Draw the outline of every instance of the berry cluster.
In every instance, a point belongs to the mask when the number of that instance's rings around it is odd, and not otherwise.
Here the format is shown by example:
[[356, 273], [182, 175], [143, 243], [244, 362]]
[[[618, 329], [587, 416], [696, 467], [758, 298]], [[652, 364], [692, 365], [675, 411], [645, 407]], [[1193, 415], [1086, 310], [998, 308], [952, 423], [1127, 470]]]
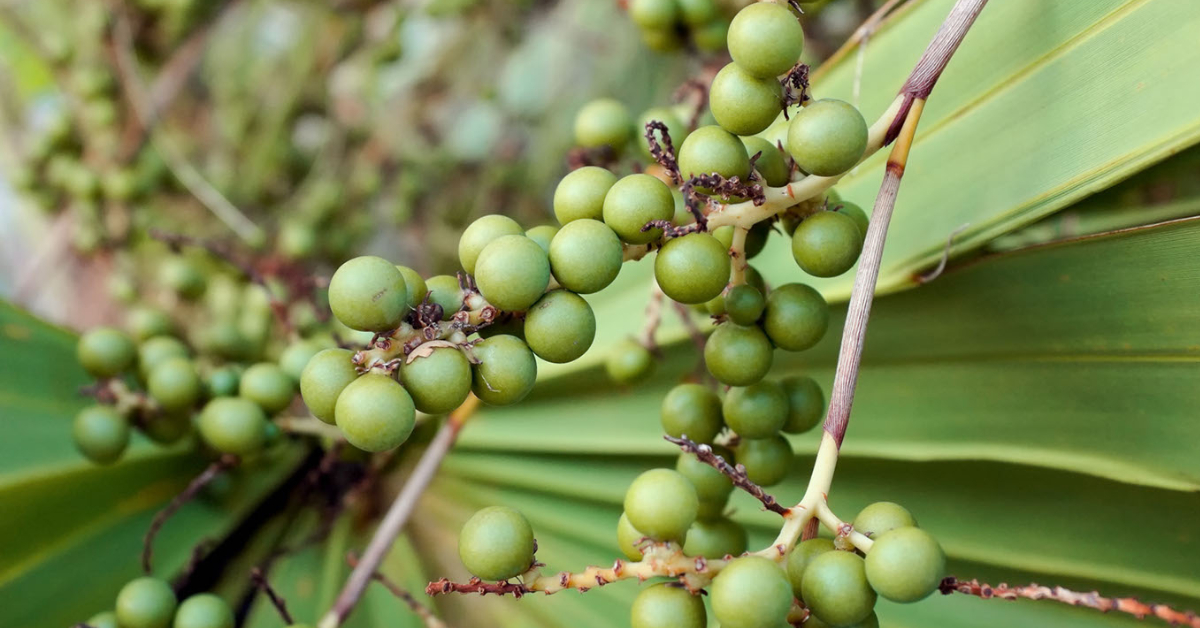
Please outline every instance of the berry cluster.
[[219, 273], [208, 275], [193, 259], [173, 255], [160, 266], [159, 279], [177, 302], [177, 310], [194, 322], [207, 318], [207, 324], [192, 326], [190, 338], [184, 339], [171, 316], [161, 309], [146, 307], [130, 310], [127, 322], [128, 332], [112, 327], [93, 328], [79, 337], [76, 359], [98, 382], [87, 390], [98, 402], [78, 413], [73, 428], [73, 441], [84, 456], [98, 464], [113, 464], [125, 453], [134, 427], [158, 444], [167, 445], [181, 440], [195, 429], [205, 444], [217, 453], [245, 456], [257, 453], [280, 436], [280, 427], [269, 419], [291, 406], [302, 372], [311, 357], [334, 342], [331, 336], [316, 335], [281, 346], [268, 342], [274, 328], [272, 307], [260, 286], [237, 281]]
[[[937, 588], [945, 564], [941, 548], [900, 505], [883, 502], [869, 506], [849, 525], [830, 514], [822, 496], [785, 510], [760, 488], [779, 483], [792, 469], [793, 452], [784, 434], [805, 432], [820, 423], [826, 402], [820, 386], [808, 376], [768, 380], [775, 349], [802, 351], [815, 345], [828, 331], [828, 306], [818, 291], [800, 282], [769, 288], [750, 264], [778, 226], [789, 237], [796, 264], [810, 276], [833, 277], [848, 271], [858, 260], [867, 230], [867, 214], [829, 190], [772, 211], [757, 221], [712, 221], [732, 203], [760, 206], [767, 202], [764, 187], [781, 188], [800, 176], [839, 177], [859, 162], [868, 146], [868, 127], [856, 108], [838, 100], [809, 100], [806, 69], [797, 63], [805, 40], [792, 11], [783, 4], [754, 3], [740, 11], [729, 26], [728, 43], [733, 61], [716, 75], [709, 97], [714, 124], [679, 135], [671, 115], [646, 123], [649, 152], [658, 165], [621, 177], [595, 164], [578, 168], [562, 180], [554, 194], [554, 211], [562, 226], [550, 240], [547, 265], [531, 252], [523, 266], [509, 265], [508, 283], [519, 285], [537, 269], [521, 306], [533, 300], [550, 277], [562, 288], [584, 293], [602, 289], [618, 274], [621, 261], [655, 252], [654, 278], [664, 297], [709, 313], [718, 325], [704, 343], [704, 363], [710, 376], [727, 387], [723, 396], [702, 384], [687, 383], [674, 387], [662, 402], [661, 421], [669, 441], [684, 444], [674, 469], [648, 469], [629, 485], [616, 531], [618, 548], [630, 563], [607, 570], [592, 567], [578, 578], [564, 572], [553, 583], [538, 577], [533, 528], [521, 514], [503, 505], [484, 509], [470, 519], [460, 535], [460, 558], [476, 579], [467, 585], [431, 583], [430, 591], [550, 592], [573, 586], [585, 588], [625, 577], [673, 576], [677, 581], [646, 587], [631, 609], [634, 628], [702, 627], [708, 620], [700, 590], [707, 589], [716, 620], [731, 628], [774, 628], [789, 622], [811, 626], [878, 626], [873, 610], [877, 595], [900, 603], [921, 600]], [[788, 520], [779, 542], [759, 552], [746, 553], [747, 532], [725, 514], [734, 487], [743, 488]], [[588, 148], [604, 147], [619, 155], [629, 135], [630, 115], [619, 103], [605, 100], [588, 104], [576, 119], [577, 142]], [[654, 364], [646, 339], [621, 342], [606, 363], [613, 380], [628, 384], [645, 377]], [[664, 1], [629, 4], [638, 25], [671, 26], [678, 4]], [[833, 530], [836, 540], [815, 538], [798, 543], [795, 522], [815, 516]], [[786, 109], [791, 110], [785, 146], [757, 138]], [[495, 302], [477, 264], [474, 272], [485, 300]], [[676, 156], [672, 140], [683, 138]]]
[[[125, 584], [116, 597], [113, 611], [107, 611], [96, 614], [84, 623], [91, 628], [235, 628], [235, 617], [230, 605], [221, 598], [210, 593], [195, 594], [179, 602], [175, 593], [167, 582], [153, 577], [140, 577]], [[293, 624], [287, 628], [309, 628], [301, 624]]]
[[628, 5], [629, 15], [640, 31], [644, 43], [653, 51], [666, 52], [680, 49], [689, 41], [698, 49], [705, 52], [720, 52], [724, 50], [727, 32], [730, 27], [726, 6], [716, 0], [629, 0]]

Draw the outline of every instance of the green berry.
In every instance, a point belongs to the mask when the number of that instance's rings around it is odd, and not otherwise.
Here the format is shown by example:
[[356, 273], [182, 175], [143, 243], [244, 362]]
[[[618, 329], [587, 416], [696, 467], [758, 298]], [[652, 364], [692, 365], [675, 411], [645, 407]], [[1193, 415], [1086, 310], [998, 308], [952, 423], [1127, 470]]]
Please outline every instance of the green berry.
[[404, 278], [408, 295], [408, 305], [410, 309], [414, 308], [422, 302], [428, 290], [426, 283], [419, 273], [413, 269], [406, 266], [397, 265], [396, 268]]
[[[849, 625], [835, 627], [838, 628], [879, 628], [880, 626], [876, 613], [872, 612], [867, 618]], [[804, 628], [836, 628], [826, 623], [815, 616], [810, 616], [808, 620], [804, 623]]]
[[693, 42], [701, 51], [712, 53], [725, 52], [726, 44], [730, 23], [723, 18], [719, 17], [707, 23], [694, 28], [691, 33]]
[[773, 227], [771, 221], [763, 221], [756, 224], [750, 229], [746, 239], [745, 247], [746, 259], [752, 259], [755, 257], [763, 250], [770, 235], [773, 231]]
[[741, 325], [753, 325], [762, 315], [765, 308], [765, 300], [758, 289], [749, 285], [743, 284], [732, 287], [724, 297], [725, 312], [733, 323]]
[[835, 176], [845, 173], [855, 166], [863, 156], [868, 141], [868, 128], [861, 114], [853, 105], [837, 99], [823, 99], [809, 104], [793, 115], [788, 127], [787, 148], [801, 170], [817, 176]]
[[689, 480], [676, 471], [668, 469], [652, 469], [641, 474], [629, 485], [624, 500], [624, 509], [631, 525], [656, 541], [682, 541], [688, 529], [696, 519], [699, 502], [695, 489]]
[[763, 380], [745, 387], [732, 387], [728, 392], [722, 404], [723, 415], [728, 426], [741, 437], [749, 439], [760, 439], [774, 436], [784, 425], [788, 416], [788, 399], [781, 383], [768, 380]]
[[710, 559], [717, 559], [726, 556], [738, 556], [747, 550], [747, 531], [739, 524], [725, 517], [721, 517], [709, 521], [699, 520], [693, 523], [687, 533], [683, 548], [684, 554], [690, 556], [700, 556]]
[[791, 283], [774, 288], [767, 295], [762, 327], [774, 345], [787, 351], [801, 351], [812, 347], [824, 337], [829, 323], [828, 306], [822, 295], [810, 286], [797, 283]]
[[716, 500], [700, 500], [697, 517], [697, 521], [711, 521], [725, 516], [728, 498]]
[[565, 224], [554, 237], [549, 246], [549, 260], [552, 273], [562, 287], [580, 294], [589, 294], [597, 292], [610, 285], [618, 275], [623, 263], [623, 250], [619, 237], [605, 223], [591, 219], [579, 219]]
[[756, 326], [743, 326], [726, 323], [718, 326], [705, 343], [704, 356], [707, 369], [721, 383], [731, 386], [747, 386], [761, 380], [770, 369], [773, 359], [773, 351], [771, 343], [761, 329]]
[[782, 110], [782, 86], [775, 77], [759, 78], [749, 73], [736, 63], [730, 63], [720, 70], [711, 83], [709, 101], [712, 114], [719, 125], [726, 130], [737, 135], [752, 135], [762, 131], [772, 124]]
[[786, 571], [794, 593], [797, 597], [801, 595], [804, 571], [816, 556], [835, 550], [835, 546], [832, 540], [823, 538], [814, 538], [802, 542], [795, 546], [788, 556], [786, 563]]
[[448, 320], [463, 307], [463, 293], [457, 277], [449, 275], [438, 275], [429, 278], [426, 282], [430, 302], [440, 305], [443, 309], [443, 315], [442, 320]]
[[311, 258], [319, 247], [319, 238], [315, 227], [307, 220], [288, 220], [281, 223], [276, 242], [276, 247], [283, 256], [290, 260], [303, 260]]
[[85, 408], [77, 414], [72, 427], [72, 436], [76, 447], [85, 457], [97, 464], [106, 465], [117, 461], [123, 454], [128, 444], [130, 435], [130, 426], [128, 420], [109, 406], [94, 405]]
[[338, 397], [345, 388], [359, 376], [352, 361], [354, 353], [348, 349], [334, 348], [324, 350], [313, 356], [305, 367], [300, 379], [300, 390], [304, 403], [315, 417], [326, 423], [333, 424], [335, 420], [335, 405]]
[[[687, 125], [683, 121], [670, 107], [656, 107], [647, 110], [639, 117], [636, 129], [638, 137], [637, 141], [644, 156], [648, 158], [652, 157], [649, 151], [649, 144], [644, 135], [648, 122], [657, 121], [662, 123], [667, 127], [667, 131], [671, 138], [673, 146], [677, 147], [685, 140], [688, 133]], [[662, 144], [661, 132], [656, 130], [654, 136], [661, 146]]]
[[751, 136], [741, 138], [749, 157], [759, 154], [758, 158], [754, 163], [754, 168], [762, 177], [768, 186], [779, 187], [786, 185], [790, 179], [791, 172], [785, 154], [774, 144], [760, 137]]
[[160, 414], [152, 418], [141, 427], [142, 431], [149, 439], [161, 445], [168, 445], [176, 442], [191, 432], [192, 424], [189, 410], [181, 412]]
[[846, 272], [856, 263], [863, 245], [863, 235], [852, 217], [835, 212], [823, 211], [810, 216], [800, 223], [793, 235], [792, 244], [793, 256], [800, 268], [811, 275], [818, 277], [834, 277]]
[[[698, 175], [715, 173], [727, 178], [738, 177], [741, 181], [746, 181], [750, 171], [749, 158], [744, 144], [733, 134], [719, 126], [711, 125], [701, 127], [692, 132], [678, 149], [678, 165], [684, 177], [688, 178]], [[705, 189], [698, 187], [697, 190], [707, 193]]]
[[634, 244], [643, 244], [658, 240], [662, 235], [662, 230], [656, 227], [645, 231], [641, 230], [647, 223], [657, 220], [669, 221], [674, 216], [674, 200], [667, 185], [655, 177], [644, 174], [632, 174], [622, 178], [614, 184], [605, 197], [603, 205], [603, 220], [619, 237], [622, 241]]
[[[587, 148], [608, 146], [619, 152], [632, 137], [633, 119], [625, 105], [613, 99], [605, 98], [589, 102], [577, 113], [574, 124], [574, 132], [577, 145]], [[651, 0], [659, 2], [664, 0]]]
[[459, 240], [458, 249], [459, 260], [464, 270], [469, 274], [475, 275], [477, 261], [483, 250], [492, 242], [504, 236], [523, 235], [524, 231], [516, 221], [506, 216], [496, 214], [486, 215], [472, 222], [464, 231]]
[[561, 180], [556, 188], [553, 199], [553, 209], [556, 217], [560, 224], [565, 225], [573, 221], [583, 219], [601, 220], [603, 216], [603, 205], [605, 196], [618, 180], [616, 175], [604, 168], [593, 166], [585, 166], [572, 171]]
[[385, 331], [397, 328], [408, 308], [408, 292], [404, 276], [393, 264], [381, 258], [372, 256], [362, 256], [350, 260], [342, 264], [331, 278], [328, 291], [328, 300], [333, 313], [339, 321], [348, 327], [361, 331]]
[[171, 257], [164, 261], [159, 271], [159, 280], [165, 285], [186, 299], [196, 299], [205, 292], [207, 282], [203, 273], [191, 260], [181, 257]]
[[351, 445], [368, 452], [379, 452], [392, 449], [404, 443], [411, 433], [415, 424], [415, 406], [408, 392], [397, 382], [389, 376], [376, 373], [370, 373], [361, 376], [346, 386], [338, 397], [335, 407], [335, 421]]
[[865, 237], [869, 223], [869, 219], [865, 211], [858, 205], [844, 201], [839, 201], [835, 203], [831, 200], [831, 207], [836, 206], [836, 211], [849, 217], [854, 220], [860, 231]]
[[646, 46], [653, 51], [660, 52], [671, 52], [681, 49], [683, 45], [683, 41], [678, 32], [674, 27], [669, 28], [646, 28], [641, 31], [642, 39]]
[[676, 583], [661, 583], [652, 585], [641, 591], [635, 599], [631, 608], [630, 628], [705, 628], [707, 621], [703, 598], [690, 592]]
[[[698, 498], [702, 501], [724, 503], [733, 490], [733, 485], [729, 478], [713, 467], [701, 461], [694, 455], [683, 453], [677, 459], [675, 470], [689, 480], [695, 488]], [[732, 464], [733, 456], [729, 451], [722, 447], [713, 447], [715, 454]]]
[[713, 391], [699, 384], [685, 383], [673, 387], [664, 398], [661, 406], [660, 417], [663, 430], [666, 434], [677, 438], [685, 436], [697, 443], [712, 443], [723, 426], [720, 398]]
[[[760, 294], [766, 293], [765, 283], [758, 271], [751, 266], [746, 266], [745, 273], [746, 285], [754, 288], [758, 290]], [[725, 301], [727, 294], [713, 299], [704, 304], [704, 311], [711, 315], [715, 316], [727, 313]], [[714, 232], [714, 237], [721, 239], [723, 227]], [[755, 231], [751, 229], [751, 235]]]
[[204, 593], [191, 596], [183, 601], [179, 606], [174, 618], [173, 628], [234, 628], [235, 624], [234, 616], [229, 604], [219, 597], [209, 593]]
[[771, 560], [758, 556], [744, 556], [731, 561], [714, 579], [710, 588], [710, 595], [713, 613], [723, 628], [777, 628], [785, 624], [786, 617], [791, 608], [793, 599], [792, 592], [783, 569]]
[[298, 383], [305, 367], [311, 358], [325, 348], [322, 344], [311, 340], [302, 340], [291, 344], [281, 353], [278, 362], [279, 366], [293, 381]]
[[480, 362], [472, 367], [472, 390], [479, 399], [491, 405], [510, 405], [521, 401], [532, 389], [536, 381], [537, 365], [532, 352], [522, 339], [510, 335], [494, 335], [473, 346], [473, 353]]
[[506, 506], [492, 506], [477, 511], [464, 525], [460, 534], [458, 546], [460, 559], [469, 572], [482, 580], [493, 581], [504, 581], [526, 572], [534, 561], [535, 543], [533, 531], [528, 521], [520, 512]]
[[203, 392], [203, 384], [192, 361], [184, 358], [170, 358], [155, 365], [148, 375], [147, 388], [150, 395], [166, 412], [179, 411], [193, 406], [200, 398]]
[[646, 536], [635, 528], [629, 522], [627, 515], [623, 512], [620, 517], [617, 526], [617, 543], [619, 548], [626, 558], [633, 561], [639, 561], [644, 557], [639, 547], [646, 541]]
[[676, 0], [629, 0], [628, 9], [632, 21], [640, 27], [646, 29], [663, 29], [672, 27], [679, 16]]
[[136, 348], [129, 336], [117, 329], [106, 327], [99, 327], [88, 331], [81, 336], [77, 344], [76, 353], [79, 363], [92, 375], [98, 378], [112, 377], [125, 371], [132, 365], [136, 356]]
[[772, 486], [782, 481], [787, 475], [792, 466], [793, 452], [787, 439], [779, 434], [761, 439], [742, 438], [736, 447], [734, 456], [737, 463], [745, 467], [747, 477], [753, 482], [762, 486]]
[[582, 356], [592, 344], [596, 329], [595, 316], [590, 306], [582, 297], [564, 290], [556, 290], [546, 294], [526, 312], [524, 334], [528, 345], [538, 357], [549, 362], [558, 363], [572, 362]]
[[804, 46], [804, 32], [798, 21], [784, 5], [772, 3], [752, 3], [739, 11], [730, 24], [727, 39], [730, 54], [734, 61], [750, 74], [763, 78], [774, 78], [787, 72], [798, 62]]
[[712, 235], [705, 233], [692, 233], [668, 241], [656, 255], [655, 264], [655, 278], [665, 295], [679, 303], [694, 304], [703, 303], [719, 296], [727, 284], [731, 270], [731, 263], [728, 249]]
[[720, 14], [715, 0], [677, 0], [681, 20], [689, 26], [696, 27], [705, 25], [719, 18]]
[[111, 611], [106, 611], [97, 614], [88, 619], [85, 623], [91, 628], [119, 628], [118, 622], [115, 613]]
[[884, 501], [872, 503], [859, 512], [853, 521], [853, 528], [873, 539], [879, 538], [882, 534], [901, 527], [917, 527], [917, 522], [908, 510], [896, 503]]
[[175, 611], [177, 602], [174, 592], [166, 582], [160, 579], [151, 577], [141, 577], [127, 583], [120, 591], [116, 599], [115, 612], [119, 625], [123, 628], [166, 628], [170, 623]]
[[651, 352], [639, 343], [631, 339], [625, 339], [614, 344], [606, 360], [606, 370], [609, 377], [613, 382], [624, 386], [633, 385], [643, 381], [651, 374], [655, 366], [655, 359]]
[[242, 375], [239, 390], [239, 395], [256, 403], [261, 407], [267, 415], [273, 415], [287, 408], [291, 403], [294, 397], [296, 384], [294, 380], [278, 366], [274, 363], [262, 362], [250, 366]]
[[522, 235], [511, 235], [498, 238], [485, 247], [476, 264], [475, 278], [480, 292], [487, 301], [500, 310], [509, 311], [524, 311], [534, 304], [544, 293], [550, 281], [550, 266], [547, 254], [537, 243]]
[[559, 230], [558, 227], [551, 225], [542, 225], [530, 229], [525, 232], [525, 236], [535, 242], [549, 255], [551, 242]]
[[174, 324], [168, 315], [161, 311], [147, 308], [137, 308], [129, 311], [126, 321], [127, 326], [133, 338], [139, 342], [143, 342], [152, 337], [171, 335], [174, 331]]
[[471, 392], [472, 380], [471, 364], [459, 348], [447, 347], [434, 348], [428, 355], [414, 359], [404, 364], [400, 372], [401, 380], [411, 397], [416, 409], [429, 414], [445, 414], [457, 408]]
[[238, 397], [224, 397], [210, 400], [200, 413], [197, 426], [201, 436], [208, 445], [220, 452], [238, 455], [248, 455], [261, 450], [265, 443], [267, 419], [261, 408], [252, 401]]
[[832, 551], [819, 554], [811, 558], [802, 576], [801, 596], [812, 613], [826, 623], [835, 626], [849, 625], [866, 619], [872, 612], [877, 598], [876, 593], [868, 584], [863, 559], [853, 552], [843, 551]]
[[886, 599], [902, 603], [916, 602], [927, 597], [937, 589], [945, 574], [945, 555], [937, 541], [927, 532], [917, 527], [901, 527], [882, 534], [878, 537], [868, 553], [865, 561], [866, 577], [871, 587]]
[[824, 414], [825, 404], [824, 395], [818, 383], [810, 377], [800, 376], [790, 376], [780, 381], [788, 398], [789, 411], [787, 420], [783, 428], [784, 432], [796, 434], [805, 432], [811, 429], [821, 422]]

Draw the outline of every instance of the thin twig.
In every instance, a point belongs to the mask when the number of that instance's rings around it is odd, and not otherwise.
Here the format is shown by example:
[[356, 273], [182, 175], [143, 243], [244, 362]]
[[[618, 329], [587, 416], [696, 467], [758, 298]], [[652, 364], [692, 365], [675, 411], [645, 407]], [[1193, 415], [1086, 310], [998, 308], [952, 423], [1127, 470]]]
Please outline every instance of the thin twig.
[[209, 483], [222, 472], [235, 466], [239, 461], [237, 456], [227, 454], [221, 456], [190, 482], [184, 490], [173, 498], [169, 504], [155, 515], [143, 539], [142, 565], [144, 572], [148, 574], [152, 572], [152, 556], [154, 539], [168, 519], [185, 504], [192, 499]]
[[888, 161], [884, 178], [872, 212], [851, 296], [824, 428], [840, 449], [848, 423], [861, 360], [865, 335], [888, 227], [915, 132], [925, 100], [987, 0], [958, 0], [907, 80], [901, 93], [906, 99], [888, 134], [889, 139], [894, 128], [897, 140]]
[[260, 567], [253, 567], [250, 575], [253, 585], [267, 595], [273, 605], [283, 620], [285, 624], [290, 625], [294, 624], [294, 620], [287, 608], [285, 600], [270, 586], [263, 571]]
[[952, 231], [947, 240], [941, 257], [936, 267], [927, 273], [917, 275], [915, 279], [918, 284], [926, 284], [938, 278], [944, 271], [948, 262], [954, 238], [964, 231], [969, 227], [969, 223], [966, 223]]
[[792, 510], [781, 505], [761, 487], [748, 478], [742, 465], [733, 466], [728, 463], [707, 444], [698, 444], [685, 437], [676, 438], [669, 435], [663, 435], [664, 439], [680, 447], [683, 452], [694, 454], [698, 460], [713, 467], [729, 478], [734, 485], [762, 502], [766, 509], [786, 517]]
[[479, 399], [473, 395], [449, 416], [426, 450], [378, 527], [362, 556], [361, 560], [347, 580], [330, 611], [320, 621], [319, 628], [336, 628], [343, 623], [355, 606], [416, 506], [418, 500], [433, 478], [442, 460], [452, 447], [462, 427], [478, 406]]
[[943, 580], [938, 589], [944, 594], [961, 593], [987, 599], [1016, 600], [1022, 598], [1033, 600], [1051, 600], [1075, 606], [1087, 607], [1104, 613], [1115, 611], [1132, 615], [1140, 620], [1151, 615], [1171, 625], [1180, 625], [1192, 628], [1200, 628], [1200, 617], [1191, 611], [1180, 611], [1161, 604], [1146, 604], [1134, 598], [1113, 598], [1101, 596], [1097, 591], [1077, 592], [1059, 586], [1053, 587], [1042, 586], [1035, 583], [1025, 586], [1010, 587], [1006, 582], [994, 587], [975, 580], [961, 582], [951, 575]]
[[[399, 586], [382, 574], [377, 571], [372, 574], [372, 578], [384, 586], [396, 597], [403, 601], [414, 613], [420, 617], [427, 628], [446, 628], [446, 624], [439, 618], [426, 606], [417, 601], [410, 593]], [[349, 553], [346, 560], [352, 568], [357, 568], [358, 560], [354, 553]]]

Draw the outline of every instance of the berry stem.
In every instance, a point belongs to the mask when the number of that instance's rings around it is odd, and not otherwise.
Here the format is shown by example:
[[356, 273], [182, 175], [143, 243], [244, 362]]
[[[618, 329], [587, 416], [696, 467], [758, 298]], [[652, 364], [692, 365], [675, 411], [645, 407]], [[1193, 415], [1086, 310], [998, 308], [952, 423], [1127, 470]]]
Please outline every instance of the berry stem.
[[665, 296], [657, 282], [652, 277], [650, 293], [645, 313], [646, 320], [638, 340], [639, 344], [651, 351], [657, 351], [657, 344], [655, 336], [662, 319], [662, 307]]
[[1134, 598], [1112, 598], [1101, 596], [1097, 591], [1077, 592], [1057, 586], [1053, 587], [1042, 586], [1035, 583], [1024, 586], [1011, 587], [1005, 583], [995, 586], [981, 583], [977, 580], [961, 581], [951, 576], [944, 579], [938, 589], [944, 594], [961, 593], [987, 599], [1016, 600], [1022, 598], [1034, 600], [1051, 600], [1071, 605], [1091, 608], [1105, 613], [1115, 611], [1129, 614], [1139, 619], [1152, 616], [1172, 625], [1200, 628], [1200, 617], [1191, 611], [1180, 611], [1161, 604], [1146, 604]]
[[318, 628], [336, 628], [343, 623], [359, 600], [415, 508], [420, 497], [436, 473], [443, 459], [452, 447], [463, 426], [476, 410], [480, 402], [478, 398], [472, 395], [448, 417], [422, 456], [381, 522], [358, 563], [350, 575], [329, 612], [320, 621]]
[[[708, 215], [707, 227], [710, 232], [722, 226], [731, 225], [740, 225], [748, 228], [759, 222], [781, 213], [796, 204], [813, 197], [834, 186], [844, 175], [825, 177], [809, 175], [780, 187], [763, 187], [765, 202], [758, 206], [752, 201], [722, 205]], [[905, 100], [904, 96], [898, 96], [881, 116], [869, 128], [867, 146], [859, 163], [868, 158], [884, 146], [888, 130], [897, 116], [901, 114]]]
[[732, 258], [732, 271], [731, 275], [730, 286], [736, 286], [745, 284], [746, 280], [746, 274], [747, 262], [745, 250], [746, 241], [750, 228], [739, 225], [734, 227], [733, 232], [730, 249], [730, 254]]

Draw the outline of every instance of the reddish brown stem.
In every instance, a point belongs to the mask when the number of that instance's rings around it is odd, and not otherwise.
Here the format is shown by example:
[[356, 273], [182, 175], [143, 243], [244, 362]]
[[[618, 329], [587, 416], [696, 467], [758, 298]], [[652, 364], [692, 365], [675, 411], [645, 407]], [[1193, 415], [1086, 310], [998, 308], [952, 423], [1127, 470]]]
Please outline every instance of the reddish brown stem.
[[254, 586], [266, 594], [277, 611], [283, 620], [285, 624], [290, 625], [294, 624], [294, 620], [287, 608], [285, 600], [270, 586], [262, 569], [258, 567], [254, 567], [251, 571], [251, 580]]
[[488, 583], [474, 577], [465, 583], [455, 583], [446, 578], [442, 578], [427, 585], [425, 591], [427, 595], [434, 596], [439, 594], [458, 593], [478, 593], [482, 595], [492, 594], [501, 595], [510, 595], [519, 598], [526, 594], [534, 592], [521, 583], [505, 582]]
[[664, 439], [680, 447], [682, 451], [695, 455], [698, 460], [713, 467], [729, 478], [734, 485], [762, 502], [765, 508], [782, 516], [787, 516], [791, 510], [779, 504], [774, 497], [766, 493], [763, 488], [753, 482], [747, 477], [744, 467], [740, 465], [734, 466], [728, 463], [707, 444], [698, 444], [685, 437], [676, 438], [669, 435], [664, 435]]
[[191, 481], [183, 491], [174, 497], [166, 507], [155, 515], [143, 540], [142, 565], [144, 572], [148, 574], [152, 572], [152, 556], [154, 539], [168, 519], [185, 504], [192, 499], [209, 483], [218, 475], [224, 471], [236, 465], [239, 461], [238, 457], [226, 454], [210, 464], [204, 471]]
[[1077, 592], [1061, 587], [1049, 587], [1036, 584], [1012, 587], [1005, 583], [995, 586], [981, 583], [977, 580], [961, 581], [951, 576], [944, 579], [938, 589], [944, 594], [961, 593], [987, 599], [1016, 600], [1022, 598], [1033, 600], [1051, 600], [1071, 605], [1091, 608], [1105, 613], [1115, 611], [1132, 615], [1140, 619], [1153, 616], [1169, 624], [1200, 628], [1200, 617], [1191, 611], [1180, 611], [1161, 604], [1146, 604], [1134, 598], [1113, 598], [1101, 596], [1097, 591]]

